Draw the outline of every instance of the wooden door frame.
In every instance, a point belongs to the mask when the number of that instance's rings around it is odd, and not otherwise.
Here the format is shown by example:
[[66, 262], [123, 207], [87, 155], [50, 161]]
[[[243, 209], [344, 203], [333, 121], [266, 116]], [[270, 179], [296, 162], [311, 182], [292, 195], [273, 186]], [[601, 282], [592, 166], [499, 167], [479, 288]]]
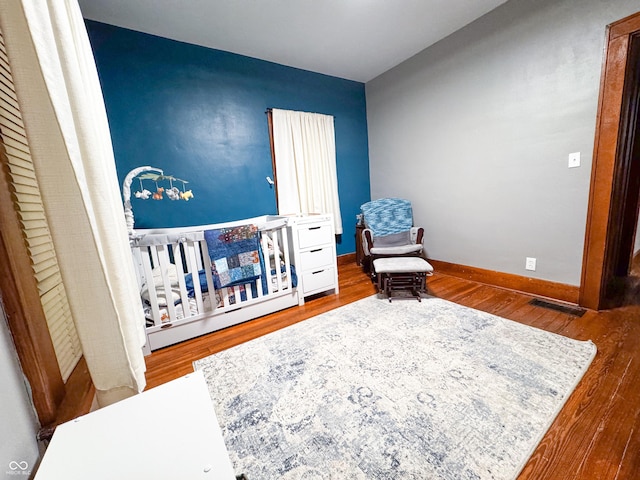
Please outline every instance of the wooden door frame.
[[627, 75], [627, 65], [633, 40], [640, 36], [640, 12], [613, 23], [607, 27], [607, 40], [601, 78], [597, 116], [589, 200], [579, 302], [581, 306], [597, 310], [609, 307], [608, 302], [619, 261], [619, 246], [623, 232], [622, 225], [631, 200], [627, 194], [626, 183], [631, 168], [628, 154], [623, 147], [624, 142], [619, 141], [623, 129], [628, 120], [629, 98], [625, 98], [625, 79]]

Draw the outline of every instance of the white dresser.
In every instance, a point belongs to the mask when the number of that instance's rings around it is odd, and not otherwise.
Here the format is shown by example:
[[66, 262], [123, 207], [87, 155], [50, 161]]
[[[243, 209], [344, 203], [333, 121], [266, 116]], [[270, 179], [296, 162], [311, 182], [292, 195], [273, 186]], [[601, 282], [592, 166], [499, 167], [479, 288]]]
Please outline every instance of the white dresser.
[[311, 214], [302, 216], [293, 216], [288, 218], [288, 225], [291, 231], [291, 253], [293, 257], [298, 279], [299, 304], [304, 305], [305, 297], [330, 290], [337, 294], [339, 290], [335, 237], [332, 214]]

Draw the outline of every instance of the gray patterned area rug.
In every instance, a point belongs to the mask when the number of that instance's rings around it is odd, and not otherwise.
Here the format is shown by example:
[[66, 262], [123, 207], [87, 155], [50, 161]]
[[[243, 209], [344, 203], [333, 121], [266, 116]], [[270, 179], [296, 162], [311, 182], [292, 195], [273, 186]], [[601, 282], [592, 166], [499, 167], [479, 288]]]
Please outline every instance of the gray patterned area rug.
[[297, 479], [515, 479], [597, 353], [594, 343], [573, 340], [429, 296], [421, 302], [407, 300], [391, 302], [372, 296], [195, 362], [194, 369], [203, 370], [234, 468], [252, 480]]

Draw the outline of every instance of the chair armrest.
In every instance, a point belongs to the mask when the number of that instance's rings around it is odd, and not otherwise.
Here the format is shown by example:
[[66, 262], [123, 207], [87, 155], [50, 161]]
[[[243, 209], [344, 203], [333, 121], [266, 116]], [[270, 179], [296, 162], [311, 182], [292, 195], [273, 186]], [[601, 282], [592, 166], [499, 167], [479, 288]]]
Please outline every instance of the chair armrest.
[[423, 242], [424, 230], [422, 227], [412, 227], [410, 231], [411, 239], [412, 242], [416, 244], [422, 244]]
[[362, 243], [363, 253], [366, 257], [371, 255], [371, 248], [373, 248], [373, 235], [370, 229], [365, 228], [362, 232]]

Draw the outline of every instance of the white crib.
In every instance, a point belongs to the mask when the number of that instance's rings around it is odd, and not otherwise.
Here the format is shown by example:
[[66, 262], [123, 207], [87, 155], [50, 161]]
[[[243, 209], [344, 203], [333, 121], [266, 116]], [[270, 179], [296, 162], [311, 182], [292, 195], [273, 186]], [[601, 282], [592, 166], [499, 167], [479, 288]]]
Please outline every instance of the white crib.
[[[136, 230], [132, 236], [131, 245], [143, 306], [145, 310], [147, 343], [145, 347], [146, 354], [154, 350], [299, 304], [298, 290], [293, 285], [295, 275], [290, 256], [290, 240], [287, 227], [287, 218], [278, 216], [262, 216], [244, 220], [219, 224], [192, 227]], [[264, 262], [261, 274], [266, 281], [258, 280], [229, 287], [215, 289], [204, 231], [208, 230], [242, 226], [257, 225], [259, 232], [260, 245]]]

